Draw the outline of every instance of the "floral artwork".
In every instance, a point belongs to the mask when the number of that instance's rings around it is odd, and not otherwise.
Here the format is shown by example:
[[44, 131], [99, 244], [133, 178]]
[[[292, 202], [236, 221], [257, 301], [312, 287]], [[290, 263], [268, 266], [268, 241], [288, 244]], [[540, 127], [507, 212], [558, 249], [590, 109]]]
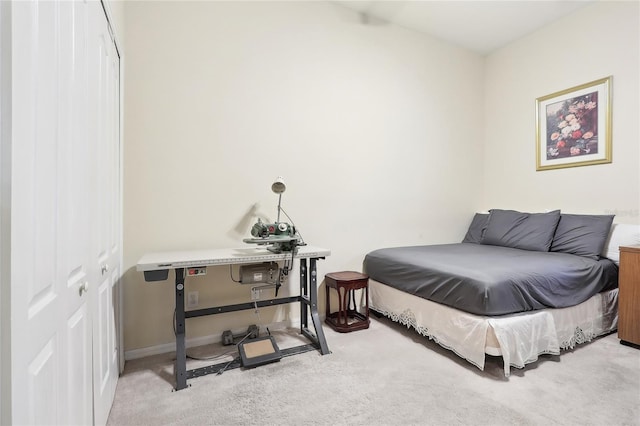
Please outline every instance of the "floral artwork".
[[603, 79], [537, 99], [537, 170], [605, 163], [611, 163], [610, 90], [611, 76]]
[[597, 103], [598, 93], [594, 92], [583, 96], [548, 105], [546, 109], [547, 131], [547, 160], [572, 156], [596, 154], [598, 150], [597, 135]]

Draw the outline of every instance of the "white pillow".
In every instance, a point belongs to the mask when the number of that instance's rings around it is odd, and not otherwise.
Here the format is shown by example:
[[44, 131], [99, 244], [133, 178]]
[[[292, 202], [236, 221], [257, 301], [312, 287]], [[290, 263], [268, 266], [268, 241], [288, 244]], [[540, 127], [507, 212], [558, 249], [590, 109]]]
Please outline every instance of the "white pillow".
[[601, 255], [612, 260], [617, 264], [619, 264], [620, 253], [619, 252], [619, 247], [621, 246], [640, 245], [640, 225], [634, 224], [617, 224], [613, 223], [609, 236], [606, 242]]

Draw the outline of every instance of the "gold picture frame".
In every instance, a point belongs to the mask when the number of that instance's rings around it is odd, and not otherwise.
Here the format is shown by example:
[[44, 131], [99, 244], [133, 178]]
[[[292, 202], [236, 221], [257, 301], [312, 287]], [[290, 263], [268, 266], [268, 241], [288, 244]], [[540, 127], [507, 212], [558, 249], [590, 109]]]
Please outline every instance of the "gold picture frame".
[[611, 89], [612, 77], [610, 76], [535, 99], [536, 101], [536, 171], [609, 163], [612, 162], [611, 119]]

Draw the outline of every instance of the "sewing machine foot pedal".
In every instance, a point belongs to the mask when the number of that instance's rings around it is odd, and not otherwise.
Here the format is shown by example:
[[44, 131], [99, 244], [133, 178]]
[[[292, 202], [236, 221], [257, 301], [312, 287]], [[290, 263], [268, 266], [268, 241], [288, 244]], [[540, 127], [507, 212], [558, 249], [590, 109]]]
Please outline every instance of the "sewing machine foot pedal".
[[271, 335], [259, 338], [246, 340], [238, 345], [240, 355], [243, 367], [247, 368], [251, 368], [278, 361], [283, 357], [275, 341]]

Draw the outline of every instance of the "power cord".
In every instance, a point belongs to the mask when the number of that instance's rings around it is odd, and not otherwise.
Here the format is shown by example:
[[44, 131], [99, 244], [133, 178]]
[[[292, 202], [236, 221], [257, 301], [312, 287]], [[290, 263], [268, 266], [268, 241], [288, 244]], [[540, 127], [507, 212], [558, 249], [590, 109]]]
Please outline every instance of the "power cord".
[[[228, 356], [235, 351], [231, 350], [220, 354], [214, 355], [206, 357], [199, 357], [186, 353], [186, 357], [190, 359], [197, 360], [207, 361], [208, 360], [212, 360]], [[174, 336], [176, 333], [176, 311], [174, 308], [173, 322], [173, 326]], [[229, 364], [240, 358], [235, 356], [223, 369], [223, 370], [227, 368]], [[252, 333], [247, 333], [241, 340], [238, 344], [245, 340]], [[217, 374], [221, 374], [220, 370]], [[237, 350], [237, 344], [236, 347]]]
[[[220, 375], [224, 373], [229, 366], [234, 362], [239, 360], [241, 358], [238, 356], [236, 357], [235, 357], [227, 363], [219, 370], [216, 373], [216, 375]], [[237, 343], [236, 344], [236, 349], [239, 354], [239, 345], [253, 333], [249, 332]]]
[[229, 272], [231, 280], [236, 283], [240, 283], [240, 281], [235, 279], [233, 275], [232, 265], [230, 263], [229, 268]]
[[302, 235], [299, 231], [295, 225], [295, 224], [291, 218], [282, 207], [279, 207], [280, 209], [285, 215], [289, 220], [294, 228], [296, 233], [299, 235], [301, 241], [298, 245], [302, 246], [306, 245], [306, 244]]

